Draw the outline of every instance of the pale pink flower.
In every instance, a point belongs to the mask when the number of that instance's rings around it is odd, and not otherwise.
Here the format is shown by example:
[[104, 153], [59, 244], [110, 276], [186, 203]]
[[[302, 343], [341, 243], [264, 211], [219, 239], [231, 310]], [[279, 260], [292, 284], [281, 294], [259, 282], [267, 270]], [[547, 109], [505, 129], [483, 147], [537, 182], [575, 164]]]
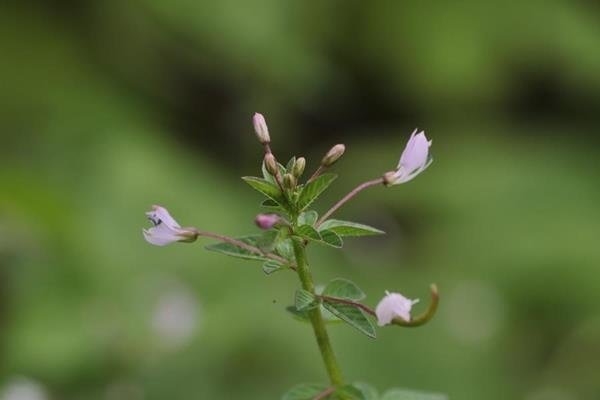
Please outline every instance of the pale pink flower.
[[253, 117], [253, 124], [256, 135], [261, 144], [266, 144], [270, 143], [270, 137], [267, 125], [265, 119], [263, 115], [259, 113], [255, 113]]
[[169, 213], [168, 210], [161, 206], [153, 205], [152, 210], [145, 214], [154, 226], [148, 229], [143, 229], [144, 238], [153, 245], [162, 246], [175, 242], [183, 241], [188, 242], [194, 241], [198, 237], [198, 232], [193, 228], [182, 228]]
[[258, 227], [265, 230], [271, 229], [273, 226], [279, 222], [281, 218], [276, 214], [258, 214], [255, 219], [255, 222]]
[[375, 310], [377, 317], [379, 326], [389, 325], [393, 319], [400, 318], [409, 323], [411, 319], [410, 313], [411, 309], [414, 304], [418, 303], [419, 299], [411, 300], [406, 298], [398, 293], [391, 293], [386, 290], [386, 296], [380, 301]]
[[424, 131], [418, 132], [415, 128], [402, 154], [397, 167], [395, 171], [388, 172], [384, 177], [386, 185], [393, 185], [405, 183], [413, 179], [427, 168], [431, 164], [432, 160], [429, 154], [429, 148], [433, 142], [426, 138]]

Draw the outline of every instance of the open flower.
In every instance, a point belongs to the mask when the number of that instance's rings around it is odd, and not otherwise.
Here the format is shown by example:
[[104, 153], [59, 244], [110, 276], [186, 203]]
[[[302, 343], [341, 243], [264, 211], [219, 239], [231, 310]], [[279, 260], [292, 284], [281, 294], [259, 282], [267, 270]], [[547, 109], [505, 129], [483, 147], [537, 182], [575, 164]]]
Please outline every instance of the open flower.
[[161, 206], [153, 205], [152, 210], [145, 214], [154, 226], [148, 229], [143, 229], [144, 238], [153, 245], [162, 246], [175, 242], [194, 242], [199, 234], [195, 228], [183, 228], [172, 218], [167, 209]]
[[409, 323], [411, 318], [410, 313], [411, 309], [414, 304], [418, 303], [419, 299], [411, 300], [406, 298], [398, 293], [391, 293], [386, 290], [386, 295], [379, 303], [376, 308], [375, 312], [377, 316], [379, 326], [389, 325], [393, 319], [400, 318]]
[[387, 186], [405, 183], [411, 180], [426, 169], [431, 164], [432, 160], [429, 154], [429, 148], [433, 142], [426, 138], [424, 131], [418, 132], [415, 128], [401, 156], [396, 170], [388, 172], [384, 176], [384, 182]]

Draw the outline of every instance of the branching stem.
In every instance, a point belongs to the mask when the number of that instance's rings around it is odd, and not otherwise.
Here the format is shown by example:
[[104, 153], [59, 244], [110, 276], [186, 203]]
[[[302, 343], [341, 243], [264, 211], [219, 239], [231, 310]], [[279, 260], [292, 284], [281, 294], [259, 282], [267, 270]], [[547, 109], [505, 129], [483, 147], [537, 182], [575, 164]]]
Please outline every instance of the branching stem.
[[316, 228], [321, 224], [343, 205], [350, 200], [356, 195], [363, 190], [369, 187], [377, 185], [382, 184], [384, 181], [382, 177], [362, 183], [351, 191], [345, 196], [331, 207], [318, 221], [316, 224]]
[[289, 265], [292, 270], [296, 270], [296, 267], [284, 258], [272, 253], [266, 252], [257, 247], [250, 245], [239, 240], [235, 239], [222, 235], [210, 232], [195, 230], [199, 237], [200, 236], [207, 237], [219, 240], [224, 242], [229, 243], [235, 246], [246, 250], [253, 253], [269, 258], [285, 265]]

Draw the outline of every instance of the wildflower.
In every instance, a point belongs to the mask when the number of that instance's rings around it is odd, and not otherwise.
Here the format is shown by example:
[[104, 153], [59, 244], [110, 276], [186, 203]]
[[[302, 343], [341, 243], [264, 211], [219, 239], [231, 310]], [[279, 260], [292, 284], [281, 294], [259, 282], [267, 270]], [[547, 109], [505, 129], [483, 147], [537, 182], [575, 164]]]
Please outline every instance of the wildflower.
[[150, 229], [143, 229], [144, 238], [150, 243], [159, 246], [163, 246], [175, 242], [191, 242], [195, 241], [198, 235], [198, 231], [194, 228], [183, 228], [172, 218], [167, 209], [160, 206], [154, 205], [152, 207], [152, 211], [147, 212], [146, 215], [153, 225]]
[[380, 301], [375, 310], [377, 317], [379, 326], [389, 325], [393, 319], [400, 318], [409, 323], [411, 318], [410, 313], [411, 309], [414, 304], [418, 303], [419, 299], [411, 300], [406, 298], [398, 293], [391, 293], [386, 290], [386, 296]]
[[427, 140], [424, 131], [418, 132], [415, 128], [402, 154], [396, 170], [388, 172], [384, 176], [384, 183], [388, 186], [405, 183], [411, 180], [427, 168], [431, 164], [432, 160], [429, 154], [429, 148], [432, 142]]
[[337, 144], [330, 149], [324, 157], [321, 162], [321, 166], [328, 167], [334, 164], [340, 158], [341, 158], [345, 151], [345, 145], [341, 144]]
[[263, 115], [259, 113], [255, 113], [253, 117], [253, 123], [255, 132], [257, 137], [261, 144], [270, 144], [270, 138], [268, 128], [265, 119]]
[[255, 222], [258, 227], [265, 230], [271, 229], [273, 226], [279, 222], [281, 218], [276, 214], [258, 214], [255, 219]]

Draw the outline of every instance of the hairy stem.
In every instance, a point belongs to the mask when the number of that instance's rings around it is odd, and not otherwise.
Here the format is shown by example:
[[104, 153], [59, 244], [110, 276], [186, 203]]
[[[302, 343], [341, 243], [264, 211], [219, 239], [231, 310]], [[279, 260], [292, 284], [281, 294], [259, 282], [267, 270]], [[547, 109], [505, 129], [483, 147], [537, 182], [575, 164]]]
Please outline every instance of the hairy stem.
[[[341, 372], [328, 335], [320, 308], [317, 307], [309, 311], [309, 316], [321, 355], [327, 371], [330, 381], [333, 386], [338, 386], [343, 384], [343, 380]], [[296, 240], [292, 240], [296, 258], [297, 272], [302, 284], [302, 288], [310, 293], [315, 294], [315, 289], [313, 281], [306, 258], [306, 252], [304, 244]]]
[[326, 170], [327, 167], [325, 167], [322, 165], [321, 164], [310, 177], [307, 181], [307, 183], [309, 183], [311, 182], [319, 176], [320, 176], [321, 173]]
[[378, 178], [363, 183], [359, 185], [351, 191], [345, 196], [331, 207], [318, 221], [315, 226], [317, 227], [326, 220], [336, 211], [347, 202], [360, 192], [366, 188], [380, 184], [384, 182], [383, 178]]
[[248, 244], [238, 240], [222, 235], [210, 232], [195, 230], [198, 236], [208, 237], [232, 244], [233, 245], [251, 252], [274, 260], [285, 265], [290, 265], [288, 266], [295, 271], [296, 267], [290, 264], [288, 260], [275, 254], [266, 252], [257, 247]]

